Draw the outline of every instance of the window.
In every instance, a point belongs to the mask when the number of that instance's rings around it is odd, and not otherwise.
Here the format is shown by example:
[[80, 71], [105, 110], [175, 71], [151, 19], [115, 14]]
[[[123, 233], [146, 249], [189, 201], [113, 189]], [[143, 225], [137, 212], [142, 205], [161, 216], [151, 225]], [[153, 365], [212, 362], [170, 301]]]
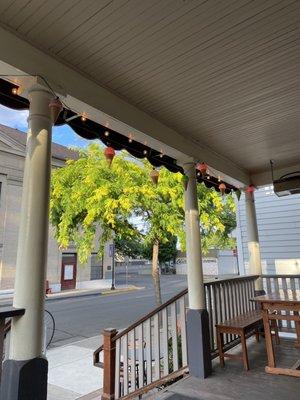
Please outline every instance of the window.
[[97, 255], [97, 253], [92, 253], [91, 256], [91, 272], [90, 279], [92, 280], [103, 279], [103, 258], [99, 258]]

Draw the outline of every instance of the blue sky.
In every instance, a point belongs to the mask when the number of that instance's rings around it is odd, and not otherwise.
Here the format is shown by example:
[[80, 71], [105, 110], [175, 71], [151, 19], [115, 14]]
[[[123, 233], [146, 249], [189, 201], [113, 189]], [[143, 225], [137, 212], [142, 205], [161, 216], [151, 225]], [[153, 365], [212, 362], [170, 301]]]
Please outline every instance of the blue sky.
[[[58, 126], [53, 128], [52, 141], [59, 144], [69, 147], [73, 146], [80, 147], [85, 147], [91, 142], [82, 138], [73, 131], [67, 124], [63, 126]], [[28, 111], [16, 111], [5, 107], [0, 104], [0, 123], [19, 130], [26, 132], [27, 128], [27, 123]]]

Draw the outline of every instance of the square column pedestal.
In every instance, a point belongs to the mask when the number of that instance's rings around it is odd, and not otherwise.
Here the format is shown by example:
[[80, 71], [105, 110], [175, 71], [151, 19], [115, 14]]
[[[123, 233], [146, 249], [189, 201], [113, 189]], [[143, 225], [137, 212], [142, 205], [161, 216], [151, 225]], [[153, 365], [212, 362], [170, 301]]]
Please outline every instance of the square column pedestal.
[[210, 349], [209, 320], [207, 309], [199, 310], [193, 310], [189, 309], [187, 313], [187, 335], [188, 357], [188, 362], [190, 375], [199, 378], [203, 379], [209, 376], [212, 372], [212, 365]]
[[4, 363], [3, 366], [0, 400], [47, 400], [47, 385], [48, 361], [44, 358], [40, 357], [29, 360], [21, 361], [7, 359]]

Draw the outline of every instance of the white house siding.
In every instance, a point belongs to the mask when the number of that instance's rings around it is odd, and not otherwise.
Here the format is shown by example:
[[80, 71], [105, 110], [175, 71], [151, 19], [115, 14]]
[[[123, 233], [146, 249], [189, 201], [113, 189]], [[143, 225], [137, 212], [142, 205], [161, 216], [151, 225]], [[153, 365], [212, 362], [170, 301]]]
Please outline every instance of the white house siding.
[[[300, 195], [292, 195], [279, 198], [274, 194], [272, 186], [269, 186], [258, 189], [255, 193], [255, 201], [259, 235], [263, 272], [270, 274], [276, 273], [279, 274], [300, 273]], [[240, 230], [240, 235], [237, 235], [240, 265], [245, 267], [244, 273], [248, 273], [248, 259], [247, 236], [246, 218], [245, 209], [245, 196], [243, 195], [238, 203], [237, 216], [238, 229]]]

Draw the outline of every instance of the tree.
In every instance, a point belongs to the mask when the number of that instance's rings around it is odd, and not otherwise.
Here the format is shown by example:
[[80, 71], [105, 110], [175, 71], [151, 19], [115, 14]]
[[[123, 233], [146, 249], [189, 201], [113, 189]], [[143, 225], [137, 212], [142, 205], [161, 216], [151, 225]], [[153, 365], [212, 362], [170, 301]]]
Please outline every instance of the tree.
[[133, 237], [131, 239], [119, 237], [115, 242], [115, 246], [116, 250], [117, 253], [123, 256], [127, 256], [132, 258], [143, 257], [145, 253], [145, 247], [144, 243], [140, 240], [141, 238], [138, 239]]
[[[166, 242], [162, 243], [159, 248], [158, 257], [159, 264], [162, 264], [171, 261], [175, 261], [177, 253], [177, 237], [174, 235], [170, 235]], [[149, 246], [145, 245], [143, 247], [143, 254], [144, 258], [149, 259], [151, 259], [152, 255], [152, 247], [148, 245]]]
[[94, 240], [100, 224], [102, 230], [99, 240], [99, 255], [101, 255], [104, 245], [108, 240], [113, 238], [117, 241], [123, 238], [129, 239], [138, 237], [140, 233], [130, 222], [136, 198], [135, 189], [131, 183], [131, 176], [139, 173], [140, 167], [122, 155], [116, 157], [110, 169], [100, 146], [96, 144], [90, 144], [87, 149], [80, 150], [79, 159], [68, 161], [66, 167], [52, 171], [50, 209], [50, 218], [53, 225], [56, 229], [56, 237], [62, 248], [68, 247], [70, 242], [74, 242], [78, 251], [78, 255], [81, 262], [85, 262], [95, 245]]
[[[76, 245], [80, 261], [85, 262], [95, 245], [95, 239], [97, 235], [97, 228], [101, 227], [102, 233], [99, 238], [99, 256], [102, 252], [105, 242], [113, 237], [119, 247], [129, 241], [140, 242], [152, 247], [152, 273], [154, 282], [157, 304], [161, 303], [158, 261], [159, 261], [159, 250], [174, 236], [179, 238], [182, 250], [185, 248], [184, 231], [184, 190], [182, 184], [182, 177], [180, 173], [172, 173], [164, 168], [160, 169], [158, 185], [154, 185], [149, 177], [152, 167], [147, 160], [135, 161], [124, 151], [115, 157], [110, 168], [103, 154], [103, 150], [98, 144], [90, 144], [88, 148], [80, 151], [79, 160], [68, 161], [67, 166], [53, 171], [51, 191], [50, 212], [51, 221], [56, 229], [56, 238], [62, 247], [68, 247], [70, 240]], [[231, 196], [222, 197], [216, 191], [208, 189], [203, 185], [197, 186], [200, 209], [201, 230], [203, 241], [203, 250], [207, 251], [210, 241], [220, 238], [225, 242], [233, 225], [234, 202]], [[138, 229], [132, 222], [133, 216], [137, 216], [143, 223], [143, 229]]]
[[173, 236], [170, 236], [167, 242], [161, 244], [158, 255], [159, 263], [164, 263], [172, 261], [175, 262], [177, 253], [177, 238], [175, 235], [171, 235]]

